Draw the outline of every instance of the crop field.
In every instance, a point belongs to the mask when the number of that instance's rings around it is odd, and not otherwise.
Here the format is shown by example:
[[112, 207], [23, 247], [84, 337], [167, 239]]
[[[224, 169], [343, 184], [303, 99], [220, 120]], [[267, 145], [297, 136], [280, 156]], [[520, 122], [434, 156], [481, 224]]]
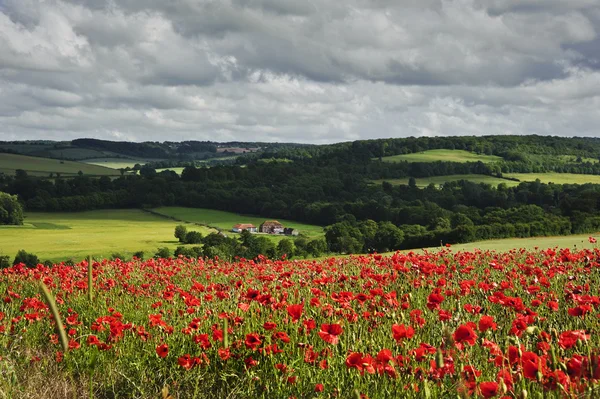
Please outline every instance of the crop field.
[[85, 175], [104, 176], [119, 175], [119, 172], [110, 168], [78, 162], [70, 161], [63, 161], [55, 159], [34, 157], [4, 153], [0, 153], [0, 173], [14, 175], [16, 169], [23, 169], [29, 174], [35, 176], [43, 176], [47, 177], [52, 172], [55, 176], [58, 172], [63, 176], [76, 176], [80, 170]]
[[[159, 247], [167, 247], [172, 250], [180, 245], [174, 235], [174, 229], [179, 223], [138, 210], [103, 210], [71, 213], [45, 213], [27, 212], [24, 226], [0, 226], [0, 254], [9, 255], [12, 260], [19, 249], [34, 253], [42, 260], [60, 261], [71, 259], [78, 261], [85, 258], [88, 254], [99, 257], [109, 257], [114, 253], [120, 253], [128, 257], [138, 251], [144, 251], [147, 257], [152, 256]], [[187, 229], [199, 231], [204, 234], [209, 234], [212, 230], [199, 226], [189, 225]]]
[[[0, 390], [5, 397], [22, 398], [54, 397], [135, 398], [447, 398], [596, 398], [600, 393], [600, 326], [598, 322], [600, 249], [512, 251], [507, 253], [441, 251], [437, 253], [378, 255], [326, 259], [318, 261], [271, 261], [260, 259], [230, 264], [216, 260], [168, 259], [128, 262], [94, 261], [88, 277], [88, 265], [27, 268], [20, 266], [1, 270], [0, 288], [3, 298], [0, 316]], [[39, 294], [41, 284], [47, 286], [57, 300], [53, 313], [48, 305], [54, 301]], [[57, 335], [57, 322], [65, 326]]]
[[[457, 175], [435, 176], [424, 178], [416, 178], [416, 186], [422, 188], [426, 187], [432, 183], [437, 186], [436, 187], [448, 182], [464, 180], [470, 181], [474, 183], [484, 183], [496, 186], [502, 183], [507, 185], [508, 187], [517, 186], [519, 182], [504, 179], [486, 175], [472, 174], [468, 174], [466, 175]], [[404, 178], [400, 179], [386, 179], [374, 180], [373, 183], [380, 184], [384, 181], [386, 181], [393, 185], [408, 185], [409, 178]]]
[[[272, 220], [263, 217], [240, 215], [234, 213], [207, 209], [195, 208], [169, 207], [153, 208], [154, 212], [188, 222], [201, 224], [216, 227], [225, 231], [230, 231], [235, 224], [242, 223], [252, 223], [257, 227], [266, 220]], [[303, 224], [297, 222], [279, 219], [280, 223], [287, 227], [298, 229], [300, 233], [305, 235], [311, 238], [323, 236], [323, 228], [319, 226]], [[281, 236], [265, 235], [265, 236], [274, 238], [285, 237]]]
[[437, 161], [456, 162], [475, 162], [480, 161], [485, 163], [489, 163], [501, 161], [503, 158], [496, 156], [481, 154], [477, 154], [472, 152], [461, 150], [452, 150], [441, 149], [437, 150], [429, 150], [422, 152], [384, 157], [381, 159], [385, 162], [400, 162], [404, 161], [409, 162], [433, 162]]
[[513, 177], [523, 181], [534, 181], [538, 179], [543, 183], [570, 184], [582, 184], [589, 183], [600, 184], [600, 175], [573, 174], [571, 173], [508, 173], [503, 175], [506, 177]]
[[90, 159], [87, 159], [81, 162], [95, 165], [102, 166], [113, 169], [129, 168], [133, 168], [137, 164], [143, 165], [148, 161], [144, 160], [129, 159], [121, 158], [94, 158]]

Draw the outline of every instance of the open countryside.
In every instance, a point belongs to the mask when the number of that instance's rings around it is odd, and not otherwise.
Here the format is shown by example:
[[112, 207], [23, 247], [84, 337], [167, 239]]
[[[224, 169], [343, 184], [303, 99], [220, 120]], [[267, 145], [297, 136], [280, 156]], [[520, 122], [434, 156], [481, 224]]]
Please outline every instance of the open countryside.
[[[415, 179], [417, 187], [422, 188], [429, 186], [431, 184], [435, 184], [436, 188], [445, 183], [455, 181], [466, 180], [475, 183], [483, 183], [495, 186], [501, 184], [505, 184], [508, 186], [516, 186], [521, 182], [485, 175], [469, 174], [467, 175], [457, 175], [437, 176], [427, 177]], [[385, 181], [393, 185], [408, 185], [409, 181], [409, 178], [404, 178], [400, 179], [386, 179], [374, 180], [373, 183], [380, 184]]]
[[434, 149], [421, 152], [382, 157], [383, 162], [432, 162], [440, 161], [451, 162], [476, 162], [480, 161], [486, 163], [490, 163], [503, 160], [503, 158], [492, 155], [479, 154], [463, 150]]
[[102, 166], [113, 169], [117, 169], [133, 168], [136, 164], [143, 165], [148, 162], [146, 160], [142, 160], [119, 158], [94, 158], [90, 159], [87, 159], [81, 162], [94, 165]]
[[31, 176], [49, 177], [51, 173], [55, 177], [59, 174], [64, 177], [71, 176], [77, 176], [81, 171], [84, 175], [103, 176], [116, 176], [121, 173], [111, 168], [80, 162], [62, 160], [27, 156], [23, 155], [4, 153], [0, 153], [0, 173], [4, 173], [8, 175], [14, 175], [16, 170], [20, 169], [25, 171]]
[[[58, 262], [70, 259], [80, 261], [89, 255], [99, 259], [109, 258], [114, 254], [120, 254], [130, 259], [135, 252], [143, 251], [146, 257], [152, 257], [160, 247], [168, 247], [171, 251], [180, 245], [174, 235], [174, 228], [180, 223], [136, 209], [130, 210], [106, 210], [66, 213], [43, 213], [31, 212], [26, 214], [24, 226], [0, 226], [0, 255], [7, 255], [13, 258], [17, 252], [22, 249], [36, 254], [40, 259]], [[198, 231], [205, 235], [215, 231], [205, 227], [189, 224], [188, 229]]]
[[[236, 214], [229, 212], [198, 208], [168, 207], [159, 207], [151, 210], [156, 213], [190, 223], [195, 223], [216, 228], [226, 233], [231, 231], [236, 224], [245, 223], [249, 223], [254, 225], [258, 228], [261, 224], [267, 220], [274, 220], [270, 218]], [[323, 236], [323, 228], [319, 226], [310, 225], [282, 219], [276, 219], [285, 227], [293, 228], [298, 230], [300, 234], [310, 238], [318, 238]], [[285, 238], [285, 236], [279, 235], [267, 235], [267, 237], [275, 239]]]

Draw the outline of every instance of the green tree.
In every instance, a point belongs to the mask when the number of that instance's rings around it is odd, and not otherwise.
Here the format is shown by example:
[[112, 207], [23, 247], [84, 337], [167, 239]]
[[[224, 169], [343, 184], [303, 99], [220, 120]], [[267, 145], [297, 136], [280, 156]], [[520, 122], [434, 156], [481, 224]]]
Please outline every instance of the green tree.
[[6, 255], [0, 255], [0, 269], [2, 269], [10, 267], [10, 256]]
[[0, 192], [0, 225], [22, 225], [24, 220], [23, 211], [22, 207], [17, 198], [17, 196], [10, 195], [4, 192]]
[[171, 252], [168, 247], [161, 247], [163, 248], [158, 248], [157, 252], [155, 253], [154, 258], [168, 258], [171, 256]]
[[288, 259], [291, 259], [294, 255], [294, 243], [289, 239], [283, 239], [278, 243], [277, 248], [277, 253], [278, 257], [283, 257], [281, 256], [286, 255]]
[[18, 251], [13, 262], [13, 266], [14, 265], [22, 263], [31, 268], [35, 267], [40, 263], [39, 259], [35, 254], [29, 253], [24, 250], [19, 250], [21, 251]]
[[323, 239], [314, 239], [309, 242], [308, 241], [307, 250], [313, 257], [317, 257], [327, 252], [327, 244], [325, 240]]
[[185, 243], [188, 244], [198, 244], [202, 243], [203, 239], [203, 237], [201, 233], [196, 231], [188, 231], [185, 237]]
[[179, 225], [175, 227], [174, 235], [179, 241], [179, 242], [183, 243], [186, 241], [187, 229], [184, 225]]

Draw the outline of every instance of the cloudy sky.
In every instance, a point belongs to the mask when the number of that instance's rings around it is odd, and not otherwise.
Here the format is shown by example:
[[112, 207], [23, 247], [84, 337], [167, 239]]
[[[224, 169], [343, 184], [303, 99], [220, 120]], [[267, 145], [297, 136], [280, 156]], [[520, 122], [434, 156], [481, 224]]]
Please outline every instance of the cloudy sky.
[[533, 134], [600, 136], [600, 0], [97, 0], [0, 0], [0, 140], [27, 139], [69, 139], [81, 137], [142, 141], [146, 140], [285, 141], [322, 143], [381, 137], [501, 134]]

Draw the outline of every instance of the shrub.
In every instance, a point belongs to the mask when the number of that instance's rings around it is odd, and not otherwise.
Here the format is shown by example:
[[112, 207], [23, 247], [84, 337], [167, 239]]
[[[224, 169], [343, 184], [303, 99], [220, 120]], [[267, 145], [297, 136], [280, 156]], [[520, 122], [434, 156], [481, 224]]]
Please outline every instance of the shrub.
[[185, 242], [187, 244], [198, 244], [202, 243], [203, 238], [202, 234], [196, 231], [191, 231], [186, 233]]
[[178, 225], [175, 229], [174, 236], [180, 241], [178, 242], [184, 243], [186, 240], [187, 233], [187, 229], [186, 227], [182, 225]]
[[171, 256], [171, 252], [169, 248], [165, 247], [161, 247], [163, 248], [159, 248], [154, 256], [154, 258], [168, 258]]
[[138, 251], [134, 253], [133, 256], [135, 258], [142, 260], [144, 259], [144, 251]]
[[18, 251], [13, 262], [13, 266], [14, 265], [21, 263], [25, 264], [28, 267], [32, 267], [30, 268], [36, 267], [39, 262], [39, 259], [35, 254], [29, 253], [24, 250], [19, 250], [21, 251]]

